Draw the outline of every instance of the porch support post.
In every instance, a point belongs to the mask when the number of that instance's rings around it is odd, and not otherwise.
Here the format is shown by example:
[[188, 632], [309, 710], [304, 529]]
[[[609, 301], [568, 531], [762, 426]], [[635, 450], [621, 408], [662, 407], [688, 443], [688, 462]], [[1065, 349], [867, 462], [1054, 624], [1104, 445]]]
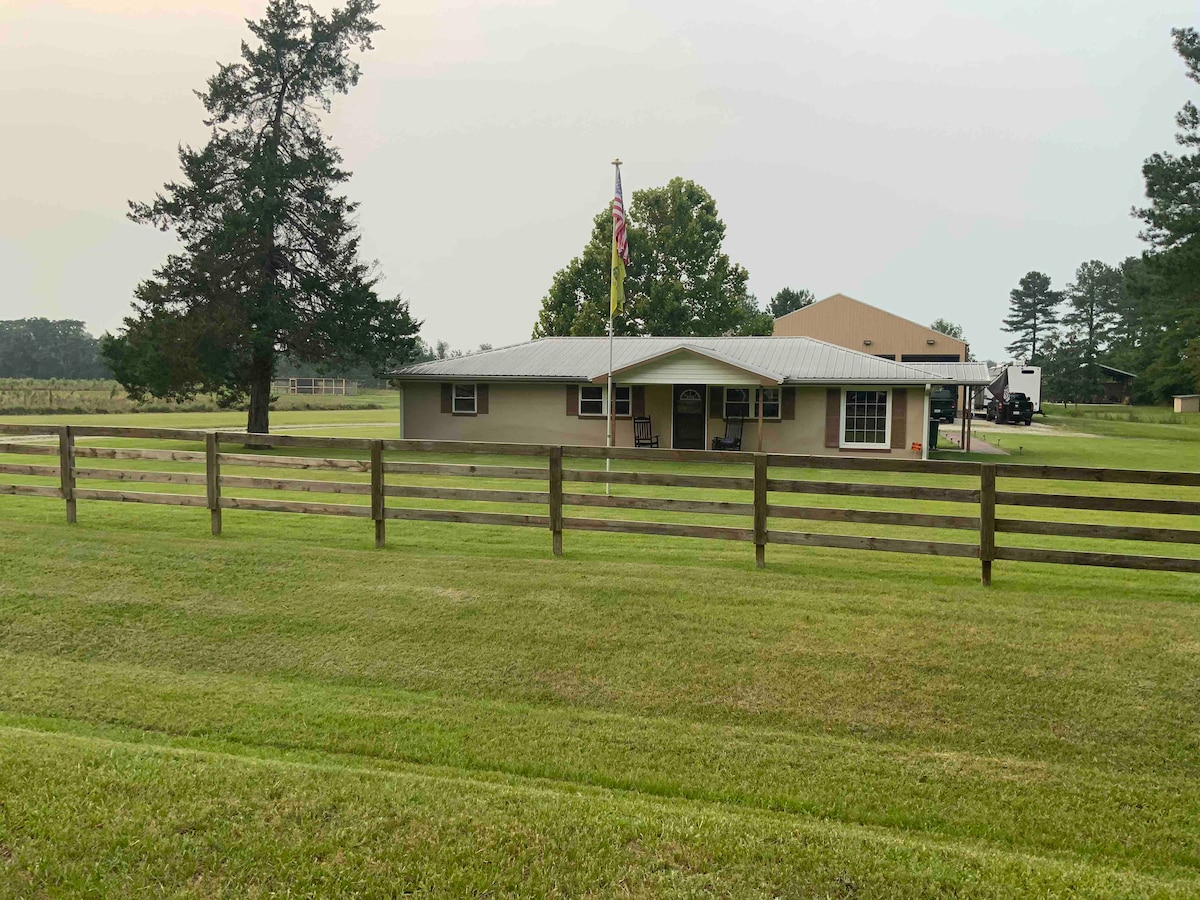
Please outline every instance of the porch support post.
[[765, 388], [761, 386], [756, 389], [757, 393], [758, 407], [758, 423], [757, 452], [762, 454], [763, 448], [763, 410], [765, 403]]
[[399, 438], [401, 440], [405, 439], [404, 426], [404, 407], [405, 395], [403, 383], [397, 383], [398, 397]]
[[968, 450], [967, 441], [967, 437], [968, 429], [966, 417], [963, 413], [966, 407], [967, 391], [966, 385], [962, 385], [960, 389], [961, 398], [960, 413], [960, 448], [964, 451]]
[[966, 435], [966, 449], [969, 453], [972, 443], [973, 417], [973, 404], [975, 389], [971, 387], [968, 391], [968, 403], [965, 411], [967, 432]]
[[[924, 402], [923, 406], [924, 412], [922, 427], [925, 433], [921, 442], [922, 452], [922, 460], [928, 460], [930, 451], [929, 442], [929, 430], [928, 426], [931, 415], [931, 397], [932, 385], [926, 383], [924, 393]], [[937, 450], [936, 446], [932, 449]]]

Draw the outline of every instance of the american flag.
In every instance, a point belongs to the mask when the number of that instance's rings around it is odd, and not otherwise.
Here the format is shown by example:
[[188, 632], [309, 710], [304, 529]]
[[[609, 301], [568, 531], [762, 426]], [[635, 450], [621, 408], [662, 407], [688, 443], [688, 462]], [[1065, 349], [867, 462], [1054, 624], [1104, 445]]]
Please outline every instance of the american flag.
[[621, 178], [619, 167], [616, 172], [615, 194], [612, 205], [614, 235], [614, 239], [617, 252], [622, 262], [627, 266], [630, 261], [626, 228], [626, 220], [623, 202]]

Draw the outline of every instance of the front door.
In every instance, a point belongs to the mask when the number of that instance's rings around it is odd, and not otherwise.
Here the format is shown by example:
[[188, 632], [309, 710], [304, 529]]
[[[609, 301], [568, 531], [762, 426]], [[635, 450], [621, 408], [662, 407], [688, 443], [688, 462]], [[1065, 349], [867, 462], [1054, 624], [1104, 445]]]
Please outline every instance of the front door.
[[673, 385], [673, 448], [678, 449], [705, 449], [707, 411], [706, 406], [706, 385]]

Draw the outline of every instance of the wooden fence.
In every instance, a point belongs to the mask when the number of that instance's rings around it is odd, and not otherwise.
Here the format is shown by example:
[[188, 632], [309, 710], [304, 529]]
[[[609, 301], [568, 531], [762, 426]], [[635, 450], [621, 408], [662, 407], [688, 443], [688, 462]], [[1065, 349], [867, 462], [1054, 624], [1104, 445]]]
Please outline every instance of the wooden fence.
[[[1200, 517], [1200, 500], [1102, 496], [1034, 490], [997, 490], [997, 479], [1200, 488], [1200, 474], [1191, 473], [964, 462], [723, 452], [347, 438], [93, 426], [0, 425], [0, 435], [23, 435], [24, 441], [0, 443], [0, 455], [54, 456], [53, 464], [0, 463], [0, 474], [40, 478], [42, 483], [0, 483], [0, 493], [65, 500], [68, 523], [76, 521], [79, 500], [132, 502], [208, 508], [213, 534], [221, 534], [223, 510], [232, 509], [362, 517], [373, 520], [376, 547], [384, 546], [389, 519], [546, 528], [551, 532], [553, 552], [561, 555], [565, 530], [697, 537], [754, 543], [757, 566], [764, 566], [767, 544], [898, 552], [979, 559], [983, 584], [987, 585], [996, 559], [1200, 573], [1200, 559], [1089, 550], [997, 545], [997, 533], [1162, 544], [1200, 544], [1200, 529], [1038, 520], [1015, 517], [1026, 509], [1075, 510]], [[771, 528], [789, 520], [971, 532], [969, 540], [945, 541]], [[781, 498], [796, 494], [958, 504], [954, 513], [781, 503]], [[751, 527], [565, 515], [564, 510], [586, 511], [593, 508], [740, 517]], [[582, 485], [688, 488], [744, 494], [744, 500], [614, 495], [583, 490]], [[751, 474], [686, 474], [674, 471], [605, 471], [592, 466], [604, 461], [713, 464]], [[406, 476], [513, 479], [537, 483], [539, 489], [501, 490], [404, 483]], [[817, 480], [795, 476], [804, 471], [933, 476], [941, 485]], [[389, 505], [388, 498], [536, 506], [537, 514]], [[231, 496], [237, 490], [369, 496], [369, 505]], [[369, 476], [368, 480], [285, 479], [223, 472], [224, 468], [251, 469], [255, 467]], [[196, 450], [80, 445], [77, 439], [114, 438], [194, 443]], [[525, 458], [529, 466], [420, 461], [435, 454], [471, 454]], [[89, 460], [128, 460], [190, 464], [194, 471], [150, 471], [88, 465]], [[81, 487], [94, 482], [181, 485], [204, 489], [204, 493], [166, 493]], [[332, 450], [338, 455], [278, 455], [275, 450]], [[416, 455], [417, 460], [388, 461], [388, 453]]]

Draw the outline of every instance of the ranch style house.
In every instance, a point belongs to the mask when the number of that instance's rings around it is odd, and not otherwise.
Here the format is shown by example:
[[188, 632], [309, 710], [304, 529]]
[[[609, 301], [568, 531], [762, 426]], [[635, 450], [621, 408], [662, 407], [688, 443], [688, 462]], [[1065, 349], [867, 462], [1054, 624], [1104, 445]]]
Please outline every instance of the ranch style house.
[[[983, 363], [901, 363], [807, 337], [778, 337], [616, 337], [612, 343], [616, 446], [634, 446], [634, 420], [647, 418], [661, 449], [709, 449], [714, 438], [725, 436], [730, 420], [743, 420], [742, 450], [803, 454], [897, 454], [911, 459], [918, 447], [925, 456], [930, 391], [939, 384], [982, 386], [990, 380]], [[533, 443], [604, 446], [606, 438], [609, 339], [605, 337], [552, 337], [453, 358], [418, 363], [388, 373], [400, 393], [401, 436], [406, 439]]]

